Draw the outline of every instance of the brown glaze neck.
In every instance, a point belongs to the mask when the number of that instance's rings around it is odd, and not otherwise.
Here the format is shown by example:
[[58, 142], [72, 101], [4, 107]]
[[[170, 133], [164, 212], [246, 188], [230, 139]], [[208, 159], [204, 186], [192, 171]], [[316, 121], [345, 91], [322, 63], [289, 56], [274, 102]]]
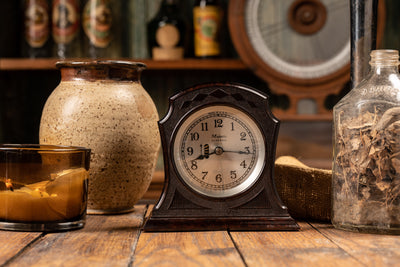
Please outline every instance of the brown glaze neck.
[[100, 61], [65, 61], [57, 62], [56, 66], [61, 72], [61, 80], [64, 81], [80, 80], [93, 81], [103, 80], [124, 81], [140, 81], [140, 76], [142, 71], [146, 68], [145, 64], [141, 63], [126, 61], [104, 60]]

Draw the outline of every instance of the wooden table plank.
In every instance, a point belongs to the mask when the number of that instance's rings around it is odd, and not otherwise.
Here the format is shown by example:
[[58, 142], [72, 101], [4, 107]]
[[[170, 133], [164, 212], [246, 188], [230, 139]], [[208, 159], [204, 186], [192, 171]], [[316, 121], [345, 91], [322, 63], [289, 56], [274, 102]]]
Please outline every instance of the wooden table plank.
[[352, 256], [360, 260], [365, 266], [399, 266], [400, 262], [400, 236], [357, 233], [335, 229], [332, 225], [320, 224], [313, 224], [320, 232], [333, 242], [339, 246]]
[[129, 214], [108, 216], [102, 216], [96, 215], [88, 216], [86, 226], [81, 230], [59, 233], [51, 233], [46, 235], [32, 246], [28, 248], [11, 262], [10, 266], [128, 266], [131, 262], [133, 256], [133, 252], [138, 238], [146, 209], [146, 205], [137, 205], [135, 211]]
[[216, 231], [214, 232], [181, 232], [159, 233], [142, 233], [139, 239], [134, 258], [133, 266], [185, 266], [183, 267], [194, 266], [244, 266], [243, 262], [232, 241], [229, 235], [226, 231]]
[[19, 253], [28, 245], [32, 243], [36, 240], [39, 239], [42, 234], [40, 233], [15, 232], [12, 231], [0, 231], [0, 267], [13, 257]]
[[363, 265], [313, 228], [307, 223], [299, 223], [301, 230], [297, 232], [232, 232], [230, 233], [239, 250], [243, 256], [247, 266], [309, 266], [350, 266], [354, 267]]

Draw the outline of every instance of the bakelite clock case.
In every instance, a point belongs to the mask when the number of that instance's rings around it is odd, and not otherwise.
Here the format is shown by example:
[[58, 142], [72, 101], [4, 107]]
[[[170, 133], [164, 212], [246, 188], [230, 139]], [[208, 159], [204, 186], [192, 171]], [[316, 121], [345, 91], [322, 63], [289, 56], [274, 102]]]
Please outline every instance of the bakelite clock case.
[[[290, 216], [286, 208], [282, 203], [275, 188], [273, 177], [276, 144], [279, 127], [279, 122], [272, 114], [269, 108], [267, 95], [259, 91], [244, 85], [228, 83], [214, 83], [195, 86], [170, 97], [169, 109], [167, 115], [159, 122], [159, 126], [163, 150], [165, 174], [165, 182], [163, 192], [149, 219], [144, 226], [144, 231], [176, 231], [199, 230], [298, 230], [299, 226]], [[258, 126], [265, 150], [262, 154], [264, 163], [252, 184], [233, 194], [223, 195], [223, 189], [212, 194], [204, 194], [187, 182], [190, 177], [181, 177], [186, 173], [178, 171], [176, 161], [181, 159], [174, 154], [174, 145], [177, 134], [183, 125], [191, 125], [186, 120], [193, 117], [191, 115], [203, 109], [212, 107], [212, 111], [219, 107], [228, 107], [232, 110], [237, 110], [246, 115], [240, 119], [252, 121]], [[226, 142], [234, 142], [230, 140]], [[213, 160], [210, 156], [209, 160]]]

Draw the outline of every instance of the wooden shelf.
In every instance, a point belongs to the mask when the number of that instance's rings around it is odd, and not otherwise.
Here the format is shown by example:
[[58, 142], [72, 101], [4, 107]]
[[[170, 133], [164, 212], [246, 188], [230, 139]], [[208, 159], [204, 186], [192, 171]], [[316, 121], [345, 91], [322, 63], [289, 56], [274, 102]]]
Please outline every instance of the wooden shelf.
[[[141, 62], [146, 64], [149, 70], [220, 70], [247, 70], [247, 68], [241, 60], [237, 59], [187, 59], [171, 61], [158, 61], [146, 59], [143, 60], [139, 59], [131, 60], [133, 59], [120, 59], [123, 60]], [[37, 70], [51, 70], [55, 69], [55, 63], [61, 60], [56, 58], [41, 58], [37, 59], [17, 58], [4, 58], [0, 60], [0, 71]], [[90, 60], [88, 59], [73, 59], [76, 60]]]
[[[217, 71], [219, 70], [224, 71], [251, 71], [240, 59], [196, 59], [190, 58], [181, 60], [167, 61], [144, 59], [130, 59], [122, 58], [118, 60], [123, 60], [146, 63], [148, 70], [204, 70]], [[56, 70], [55, 63], [61, 60], [56, 58], [39, 58], [35, 59], [23, 58], [0, 58], [0, 71], [19, 71]], [[303, 114], [302, 115], [296, 114], [290, 114], [280, 111], [276, 111], [276, 117], [281, 120], [290, 121], [332, 121], [332, 113], [320, 114], [309, 114], [311, 115]], [[91, 60], [86, 58], [82, 59], [68, 59], [71, 60]]]

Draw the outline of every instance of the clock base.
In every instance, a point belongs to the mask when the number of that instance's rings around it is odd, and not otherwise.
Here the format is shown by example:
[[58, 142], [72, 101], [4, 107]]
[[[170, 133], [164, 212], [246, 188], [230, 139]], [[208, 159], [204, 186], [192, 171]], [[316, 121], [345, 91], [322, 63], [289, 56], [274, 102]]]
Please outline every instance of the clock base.
[[153, 215], [146, 223], [143, 230], [147, 232], [168, 232], [191, 231], [216, 231], [220, 230], [241, 231], [273, 231], [277, 230], [282, 231], [296, 231], [300, 229], [297, 223], [290, 216], [282, 217], [227, 217], [209, 218], [205, 217], [201, 218], [191, 217], [157, 217]]

